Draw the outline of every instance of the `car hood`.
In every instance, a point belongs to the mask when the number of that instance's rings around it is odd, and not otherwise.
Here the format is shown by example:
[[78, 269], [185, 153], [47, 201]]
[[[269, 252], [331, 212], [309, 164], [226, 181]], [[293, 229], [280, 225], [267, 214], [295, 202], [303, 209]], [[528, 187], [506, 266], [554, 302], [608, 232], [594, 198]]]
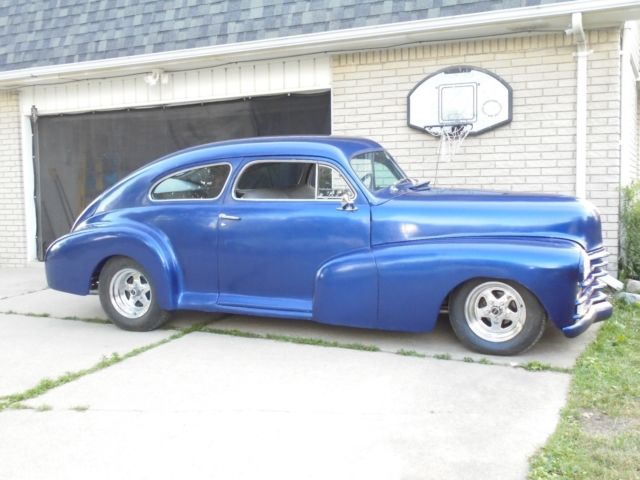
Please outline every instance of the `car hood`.
[[531, 237], [559, 238], [576, 242], [589, 251], [602, 247], [602, 236], [599, 215], [591, 203], [568, 196], [486, 191], [430, 188], [419, 192], [408, 189], [401, 190], [398, 195], [372, 207], [372, 245], [452, 237], [486, 236]]

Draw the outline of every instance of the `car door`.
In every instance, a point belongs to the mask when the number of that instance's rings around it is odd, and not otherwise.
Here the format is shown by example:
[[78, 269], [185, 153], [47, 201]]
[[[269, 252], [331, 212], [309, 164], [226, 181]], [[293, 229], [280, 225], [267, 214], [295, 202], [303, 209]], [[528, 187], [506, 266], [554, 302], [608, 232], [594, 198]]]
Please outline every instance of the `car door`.
[[158, 180], [149, 190], [149, 206], [142, 210], [145, 223], [158, 229], [164, 234], [171, 245], [182, 274], [183, 283], [181, 305], [185, 308], [210, 304], [214, 306], [218, 295], [216, 255], [217, 237], [217, 223], [222, 201], [222, 194], [230, 177], [233, 165], [228, 161], [217, 161], [172, 173]]
[[[248, 159], [228, 193], [219, 218], [218, 268], [220, 293], [219, 304], [254, 309], [285, 311], [310, 313], [316, 276], [319, 268], [330, 259], [356, 250], [369, 248], [370, 234], [370, 218], [368, 200], [357, 191], [337, 165], [324, 160], [297, 158], [277, 159]], [[341, 199], [346, 193], [353, 201], [347, 208], [342, 208]]]

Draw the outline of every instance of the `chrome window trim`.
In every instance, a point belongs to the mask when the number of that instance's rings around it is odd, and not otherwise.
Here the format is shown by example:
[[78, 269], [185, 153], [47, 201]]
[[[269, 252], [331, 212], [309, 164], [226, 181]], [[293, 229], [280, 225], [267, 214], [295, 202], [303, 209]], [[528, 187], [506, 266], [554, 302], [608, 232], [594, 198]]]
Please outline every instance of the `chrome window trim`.
[[278, 163], [282, 162], [291, 163], [307, 163], [314, 164], [316, 169], [316, 184], [315, 188], [317, 197], [318, 180], [317, 173], [317, 169], [319, 165], [327, 166], [340, 174], [353, 193], [353, 203], [358, 197], [358, 192], [354, 187], [348, 176], [343, 173], [340, 169], [328, 162], [320, 160], [286, 159], [262, 159], [248, 162], [240, 171], [237, 175], [233, 185], [231, 193], [234, 200], [248, 202], [336, 202], [340, 202], [341, 198], [321, 199], [316, 198], [312, 199], [245, 199], [235, 196], [236, 187], [245, 170], [250, 166], [261, 163]]
[[[223, 195], [232, 176], [233, 170], [233, 165], [229, 162], [221, 161], [219, 162], [214, 162], [196, 166], [193, 166], [176, 171], [161, 178], [152, 184], [148, 191], [147, 196], [148, 200], [155, 203], [160, 202], [182, 202], [205, 201], [213, 201], [218, 199]], [[219, 193], [216, 197], [206, 198], [194, 198], [172, 199], [154, 199], [152, 196], [154, 189], [162, 182], [174, 176], [193, 170], [215, 166], [219, 166], [220, 165], [225, 165], [229, 166], [229, 171], [224, 183]]]

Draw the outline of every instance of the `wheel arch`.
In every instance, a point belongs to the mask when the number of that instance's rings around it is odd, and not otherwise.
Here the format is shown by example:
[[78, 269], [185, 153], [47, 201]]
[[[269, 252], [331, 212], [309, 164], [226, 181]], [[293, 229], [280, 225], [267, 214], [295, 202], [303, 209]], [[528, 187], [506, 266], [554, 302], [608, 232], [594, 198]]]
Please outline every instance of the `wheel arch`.
[[104, 265], [112, 258], [117, 257], [131, 258], [145, 269], [153, 281], [158, 294], [158, 302], [163, 309], [172, 310], [176, 308], [177, 300], [182, 288], [182, 274], [168, 238], [150, 227], [137, 222], [127, 222], [126, 224], [120, 223], [116, 226], [98, 226], [73, 232], [58, 239], [49, 247], [45, 259], [45, 267], [49, 286], [54, 289], [81, 295], [88, 294]]
[[381, 328], [397, 329], [399, 311], [404, 312], [400, 329], [410, 331], [429, 331], [435, 327], [440, 309], [454, 291], [473, 279], [484, 278], [513, 282], [527, 289], [538, 301], [551, 321], [560, 328], [571, 321], [575, 304], [575, 290], [579, 275], [580, 247], [572, 242], [543, 239], [466, 238], [388, 245], [374, 250], [379, 276], [379, 308], [378, 321]]

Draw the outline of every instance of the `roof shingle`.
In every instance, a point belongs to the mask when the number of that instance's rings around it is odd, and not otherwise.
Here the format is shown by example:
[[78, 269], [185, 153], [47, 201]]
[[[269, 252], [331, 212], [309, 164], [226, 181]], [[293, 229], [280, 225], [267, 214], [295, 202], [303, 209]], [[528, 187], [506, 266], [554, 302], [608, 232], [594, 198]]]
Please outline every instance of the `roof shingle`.
[[229, 0], [205, 2], [197, 0], [5, 0], [0, 5], [0, 71], [118, 57], [232, 43], [390, 23], [568, 1], [564, 0], [314, 0], [307, 1], [285, 0]]

